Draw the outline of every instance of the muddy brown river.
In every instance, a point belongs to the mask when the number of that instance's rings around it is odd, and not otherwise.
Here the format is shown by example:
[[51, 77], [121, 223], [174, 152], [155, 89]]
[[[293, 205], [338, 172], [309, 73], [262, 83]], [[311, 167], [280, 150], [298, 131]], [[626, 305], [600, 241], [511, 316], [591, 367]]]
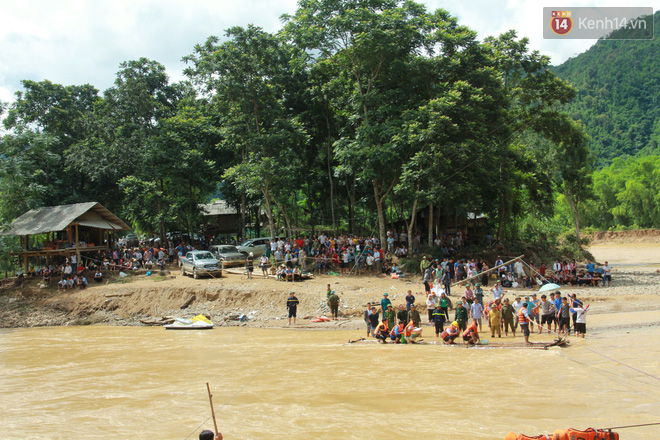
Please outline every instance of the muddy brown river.
[[[363, 336], [358, 331], [313, 331], [243, 328], [218, 328], [208, 331], [167, 331], [161, 328], [95, 326], [0, 330], [0, 439], [196, 439], [201, 429], [212, 429], [206, 383], [212, 388], [219, 427], [227, 439], [502, 439], [509, 430], [533, 435], [552, 432], [557, 428], [607, 427], [660, 421], [660, 380], [624, 366], [628, 365], [654, 376], [660, 376], [659, 327], [608, 327], [608, 315], [596, 315], [589, 323], [595, 330], [582, 345], [614, 359], [607, 359], [575, 343], [569, 347], [544, 350], [504, 349], [460, 349], [440, 346], [346, 345], [345, 341]], [[660, 438], [660, 426], [620, 431], [622, 439], [653, 440]], [[626, 315], [626, 322], [657, 322], [659, 312], [640, 312]]]

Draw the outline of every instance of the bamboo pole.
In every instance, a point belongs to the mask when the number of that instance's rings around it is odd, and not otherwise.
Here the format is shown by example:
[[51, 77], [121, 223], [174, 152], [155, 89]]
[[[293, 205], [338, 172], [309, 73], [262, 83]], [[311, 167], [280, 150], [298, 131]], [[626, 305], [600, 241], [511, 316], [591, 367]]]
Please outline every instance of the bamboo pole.
[[29, 241], [29, 235], [26, 235], [25, 238], [24, 248], [23, 261], [23, 271], [25, 275], [26, 276], [27, 276], [28, 268], [28, 256], [27, 256]]
[[75, 267], [73, 269], [73, 273], [75, 274], [79, 273], [76, 271], [79, 269], [76, 267], [82, 263], [81, 258], [79, 246], [79, 230], [77, 222], [75, 225], [75, 238], [76, 242], [75, 243], [75, 247], [77, 259], [77, 266]]
[[496, 266], [487, 270], [476, 275], [456, 282], [450, 285], [450, 287], [453, 287], [461, 283], [463, 283], [475, 278], [480, 277], [484, 274], [491, 272], [499, 268], [500, 267], [505, 266], [515, 261], [520, 260], [524, 257], [524, 254], [513, 259]]
[[532, 271], [537, 274], [546, 281], [550, 282], [547, 278], [535, 269], [525, 262], [526, 261], [521, 260], [525, 266], [526, 266]]
[[206, 382], [209, 398], [210, 404], [214, 426], [215, 430], [216, 438], [221, 438], [218, 431], [217, 422], [214, 409], [211, 391], [210, 388], [208, 381], [207, 384]]

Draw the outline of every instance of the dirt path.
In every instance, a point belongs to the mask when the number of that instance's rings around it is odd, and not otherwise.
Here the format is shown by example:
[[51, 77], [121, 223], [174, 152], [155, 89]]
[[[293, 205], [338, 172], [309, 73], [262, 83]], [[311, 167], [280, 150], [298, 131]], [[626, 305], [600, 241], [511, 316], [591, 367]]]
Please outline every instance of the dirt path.
[[609, 262], [613, 267], [626, 268], [630, 270], [638, 270], [646, 272], [653, 272], [660, 269], [660, 243], [611, 243], [607, 244], [595, 244], [590, 246], [589, 250], [599, 263]]

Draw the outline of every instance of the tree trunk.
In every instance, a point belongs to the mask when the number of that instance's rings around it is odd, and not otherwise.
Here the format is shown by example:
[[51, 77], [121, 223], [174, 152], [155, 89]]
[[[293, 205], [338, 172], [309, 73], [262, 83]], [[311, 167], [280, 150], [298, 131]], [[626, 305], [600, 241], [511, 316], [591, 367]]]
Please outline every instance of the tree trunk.
[[427, 243], [430, 248], [433, 244], [433, 240], [434, 212], [434, 206], [432, 202], [429, 206], [428, 227], [428, 238]]
[[[418, 198], [416, 195], [413, 204], [410, 222], [407, 226], [408, 243], [409, 255], [413, 254], [412, 253], [413, 246], [412, 246], [414, 226], [415, 225], [416, 215], [418, 203]], [[419, 182], [417, 185], [417, 193], [419, 190]]]
[[566, 198], [572, 209], [574, 216], [575, 228], [576, 238], [579, 246], [580, 244], [580, 228], [579, 223], [578, 206], [577, 202], [575, 198], [570, 190], [565, 191]]
[[327, 164], [329, 181], [330, 189], [330, 201], [332, 221], [333, 229], [336, 236], [337, 234], [337, 226], [335, 214], [334, 191], [334, 185], [332, 173], [331, 157], [331, 147], [330, 124], [326, 113], [326, 115], [327, 137], [326, 143], [327, 145]]
[[355, 197], [356, 189], [355, 178], [353, 175], [353, 180], [351, 185], [347, 185], [347, 189], [349, 201], [349, 234], [354, 234], [355, 224]]
[[[165, 225], [164, 220], [161, 215], [161, 218], [159, 226], [160, 231], [161, 243], [166, 240], [165, 239]], [[159, 180], [161, 192], [161, 195], [165, 193], [164, 188], [164, 182], [162, 178]], [[161, 212], [162, 212], [162, 207], [160, 203], [160, 201], [157, 205], [157, 209]]]
[[384, 207], [384, 200], [385, 198], [381, 196], [380, 192], [380, 188], [377, 179], [373, 180], [374, 193], [377, 209], [379, 224], [379, 233], [380, 247], [385, 243], [386, 235], [386, 223]]
[[288, 237], [291, 238], [293, 237], [292, 232], [291, 224], [289, 218], [289, 217], [286, 213], [286, 211], [279, 202], [275, 199], [274, 198], [274, 202], [278, 208], [279, 211], [283, 217], [285, 222]]
[[268, 182], [265, 182], [265, 185], [262, 189], [262, 193], [264, 196], [266, 207], [266, 213], [269, 223], [269, 230], [271, 238], [275, 237], [275, 226], [273, 218], [273, 214], [271, 205], [269, 192], [268, 187]]
[[311, 190], [309, 190], [309, 186], [307, 186], [308, 190], [307, 199], [307, 206], [309, 211], [309, 215], [311, 227], [311, 231], [312, 237], [315, 233], [315, 228], [316, 218], [314, 214], [314, 209], [312, 201]]
[[498, 191], [499, 191], [499, 202], [498, 223], [498, 227], [497, 238], [501, 243], [502, 239], [503, 230], [505, 219], [505, 205], [504, 182], [502, 164], [500, 161], [499, 173], [500, 175]]
[[256, 236], [259, 237], [261, 236], [260, 214], [260, 205], [257, 205], [255, 211], [255, 222]]
[[240, 228], [241, 240], [247, 240], [246, 221], [246, 200], [245, 191], [241, 189], [240, 209], [239, 207]]

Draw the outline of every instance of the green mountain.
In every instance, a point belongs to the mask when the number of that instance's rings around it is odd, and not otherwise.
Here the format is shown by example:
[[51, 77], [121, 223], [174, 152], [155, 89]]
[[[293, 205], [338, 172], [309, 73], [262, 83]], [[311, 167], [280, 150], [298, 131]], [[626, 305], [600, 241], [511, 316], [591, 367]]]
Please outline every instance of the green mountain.
[[[654, 40], [622, 40], [602, 39], [585, 52], [552, 69], [558, 76], [575, 86], [578, 90], [578, 96], [565, 108], [575, 120], [581, 120], [592, 139], [592, 147], [599, 166], [607, 165], [616, 157], [660, 153], [660, 69], [660, 11], [653, 15], [655, 36]], [[619, 30], [612, 33], [609, 38], [629, 38], [635, 35], [625, 33], [634, 31]], [[647, 19], [647, 27], [651, 27], [650, 15]]]

